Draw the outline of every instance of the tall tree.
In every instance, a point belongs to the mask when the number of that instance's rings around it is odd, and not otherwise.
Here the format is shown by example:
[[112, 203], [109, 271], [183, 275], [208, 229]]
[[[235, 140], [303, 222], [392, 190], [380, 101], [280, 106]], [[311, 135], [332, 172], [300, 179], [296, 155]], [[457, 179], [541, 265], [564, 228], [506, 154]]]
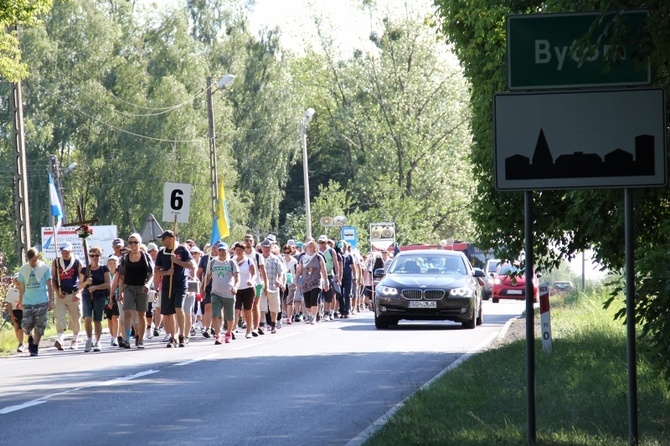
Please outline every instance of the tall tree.
[[[505, 90], [505, 17], [511, 14], [546, 12], [609, 10], [617, 11], [644, 7], [650, 9], [650, 16], [637, 43], [642, 55], [650, 58], [653, 76], [652, 84], [668, 88], [670, 83], [670, 3], [661, 0], [643, 1], [584, 1], [562, 0], [549, 2], [529, 1], [494, 3], [478, 0], [434, 0], [444, 20], [443, 31], [455, 45], [456, 52], [472, 85], [473, 128], [475, 144], [473, 160], [478, 185], [474, 203], [474, 216], [482, 245], [494, 248], [505, 246], [512, 255], [521, 251], [523, 244], [523, 213], [522, 194], [517, 192], [497, 192], [493, 187], [493, 171], [491, 115], [493, 93]], [[624, 266], [624, 217], [623, 194], [622, 190], [582, 191], [547, 191], [533, 194], [535, 210], [535, 251], [547, 266], [557, 266], [562, 258], [574, 256], [578, 250], [593, 246], [598, 260], [614, 271], [621, 271]], [[650, 354], [666, 378], [670, 378], [670, 312], [665, 302], [670, 273], [658, 263], [670, 250], [669, 216], [670, 188], [634, 190], [636, 242], [637, 311], [643, 327], [642, 334]]]

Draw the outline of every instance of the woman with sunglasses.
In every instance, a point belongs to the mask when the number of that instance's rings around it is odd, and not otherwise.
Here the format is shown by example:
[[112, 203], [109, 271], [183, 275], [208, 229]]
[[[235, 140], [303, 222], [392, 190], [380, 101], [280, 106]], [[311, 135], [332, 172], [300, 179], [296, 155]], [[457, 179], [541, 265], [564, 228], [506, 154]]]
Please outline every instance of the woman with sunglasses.
[[137, 315], [136, 338], [136, 345], [138, 349], [144, 349], [143, 338], [146, 327], [145, 314], [148, 307], [148, 294], [153, 277], [154, 264], [150, 256], [146, 253], [140, 250], [141, 237], [138, 233], [134, 233], [129, 236], [128, 243], [130, 250], [121, 258], [115, 279], [110, 291], [110, 297], [114, 294], [117, 284], [121, 291], [118, 296], [122, 301], [122, 305], [124, 316], [124, 348], [130, 349], [130, 335], [133, 324], [133, 311]]
[[[82, 294], [83, 311], [85, 330], [87, 338], [84, 351], [88, 352], [92, 350], [96, 352], [100, 352], [100, 339], [102, 335], [102, 319], [110, 285], [110, 276], [108, 267], [99, 263], [103, 251], [100, 247], [95, 246], [89, 249], [88, 256], [90, 260], [90, 264], [81, 270], [79, 281], [79, 289], [83, 289]], [[95, 338], [92, 339], [93, 325], [95, 329]]]

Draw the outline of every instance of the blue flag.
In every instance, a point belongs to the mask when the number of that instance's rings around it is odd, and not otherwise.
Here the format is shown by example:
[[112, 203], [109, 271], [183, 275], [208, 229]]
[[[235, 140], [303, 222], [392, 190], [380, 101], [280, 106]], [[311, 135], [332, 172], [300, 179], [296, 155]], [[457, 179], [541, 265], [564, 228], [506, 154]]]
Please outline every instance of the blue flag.
[[49, 197], [50, 201], [51, 215], [53, 218], [53, 233], [51, 237], [45, 242], [44, 249], [48, 249], [59, 230], [61, 226], [62, 222], [62, 213], [60, 200], [54, 183], [52, 175], [49, 172]]

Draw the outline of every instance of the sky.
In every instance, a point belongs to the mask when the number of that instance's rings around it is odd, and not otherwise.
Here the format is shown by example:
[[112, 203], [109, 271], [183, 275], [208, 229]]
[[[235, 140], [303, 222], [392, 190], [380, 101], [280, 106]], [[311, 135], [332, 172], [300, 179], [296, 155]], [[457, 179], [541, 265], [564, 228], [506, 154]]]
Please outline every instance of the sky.
[[[249, 18], [252, 31], [256, 32], [264, 28], [272, 28], [276, 26], [281, 29], [281, 38], [283, 46], [300, 54], [310, 45], [319, 47], [319, 40], [314, 22], [315, 17], [321, 19], [329, 32], [345, 53], [352, 48], [360, 48], [370, 45], [368, 37], [373, 26], [376, 22], [357, 6], [362, 0], [255, 0], [255, 7]], [[405, 10], [405, 4], [409, 4], [412, 10], [430, 11], [432, 2], [428, 0], [377, 0], [378, 7], [390, 14], [402, 14]], [[155, 4], [164, 7], [184, 4], [185, 0], [136, 0], [136, 12]]]

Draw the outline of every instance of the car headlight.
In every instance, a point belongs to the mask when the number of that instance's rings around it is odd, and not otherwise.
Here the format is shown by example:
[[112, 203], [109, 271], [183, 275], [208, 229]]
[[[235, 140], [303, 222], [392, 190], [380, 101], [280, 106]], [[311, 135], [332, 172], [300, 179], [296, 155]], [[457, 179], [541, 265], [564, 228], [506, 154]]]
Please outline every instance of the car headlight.
[[393, 287], [383, 286], [378, 286], [377, 289], [377, 293], [381, 295], [395, 296], [399, 294], [397, 289]]
[[462, 287], [458, 288], [455, 288], [451, 290], [450, 289], [449, 295], [453, 297], [473, 297], [474, 295], [474, 290], [468, 287]]
[[494, 280], [494, 284], [498, 285], [502, 283], [502, 281], [500, 279], [496, 277]]

